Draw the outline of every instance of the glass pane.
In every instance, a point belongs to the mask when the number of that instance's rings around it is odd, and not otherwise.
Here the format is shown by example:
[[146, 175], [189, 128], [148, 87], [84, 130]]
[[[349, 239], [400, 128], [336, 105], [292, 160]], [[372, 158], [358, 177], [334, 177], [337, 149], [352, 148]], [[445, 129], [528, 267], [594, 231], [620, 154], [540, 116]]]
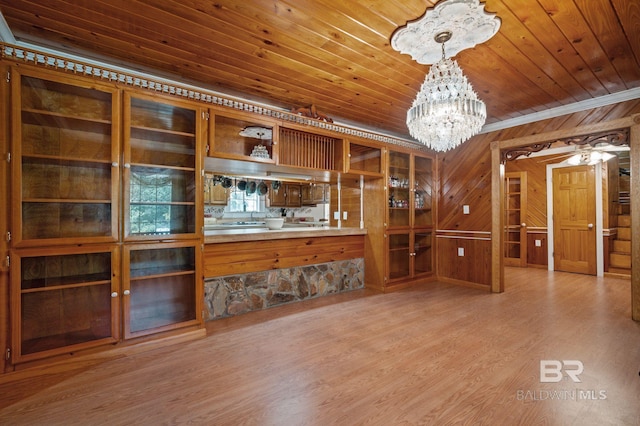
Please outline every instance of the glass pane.
[[111, 283], [104, 284], [25, 293], [21, 297], [21, 334], [22, 338], [21, 351], [23, 355], [39, 352], [111, 337]]
[[410, 171], [409, 167], [410, 163], [410, 158], [409, 154], [399, 153], [391, 151], [389, 155], [389, 179], [388, 184], [389, 198], [388, 202], [389, 218], [389, 226], [394, 227], [409, 226], [410, 212]]
[[505, 243], [505, 257], [508, 258], [519, 259], [520, 257], [520, 244], [518, 243]]
[[196, 319], [195, 306], [195, 294], [194, 273], [190, 274], [137, 280], [131, 282], [130, 307], [130, 332], [137, 332]]
[[130, 255], [130, 321], [129, 326], [131, 333], [196, 319], [195, 284], [195, 247], [179, 247], [174, 248], [143, 250], [131, 250]]
[[520, 178], [507, 178], [507, 192], [510, 193], [520, 193], [521, 191], [521, 183]]
[[24, 203], [22, 212], [23, 224], [22, 235], [24, 239], [38, 239], [106, 236], [111, 235], [111, 204], [73, 203], [42, 203], [30, 202]]
[[374, 148], [356, 144], [354, 143], [349, 143], [350, 154], [349, 158], [350, 162], [350, 169], [355, 170], [364, 171], [377, 173], [381, 173], [381, 156], [382, 152], [380, 148]]
[[414, 239], [414, 250], [415, 254], [414, 259], [414, 268], [416, 274], [432, 272], [432, 233], [416, 233]]
[[432, 226], [432, 190], [433, 192], [432, 159], [420, 157], [415, 157], [415, 190], [414, 194], [415, 226]]
[[409, 241], [409, 234], [392, 234], [388, 236], [389, 240], [389, 278], [392, 279], [408, 276], [410, 272], [409, 269], [410, 252]]

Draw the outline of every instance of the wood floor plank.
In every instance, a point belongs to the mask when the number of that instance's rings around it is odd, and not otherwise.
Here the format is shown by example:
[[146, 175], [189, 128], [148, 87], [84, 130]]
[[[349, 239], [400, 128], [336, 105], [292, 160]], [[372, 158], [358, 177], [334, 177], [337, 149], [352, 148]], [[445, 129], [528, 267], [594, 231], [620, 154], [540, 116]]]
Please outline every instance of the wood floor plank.
[[[0, 395], [21, 395], [0, 409], [0, 425], [65, 424], [214, 424], [218, 425], [435, 424], [640, 424], [640, 376], [640, 324], [631, 321], [630, 280], [550, 272], [538, 269], [506, 268], [506, 291], [500, 294], [435, 282], [388, 294], [363, 290], [312, 300], [207, 323], [208, 337], [181, 345], [138, 353], [66, 373], [54, 381], [44, 381], [35, 390], [33, 377], [0, 385]], [[579, 360], [585, 365], [578, 384], [565, 377], [560, 383], [540, 383], [540, 359]]]

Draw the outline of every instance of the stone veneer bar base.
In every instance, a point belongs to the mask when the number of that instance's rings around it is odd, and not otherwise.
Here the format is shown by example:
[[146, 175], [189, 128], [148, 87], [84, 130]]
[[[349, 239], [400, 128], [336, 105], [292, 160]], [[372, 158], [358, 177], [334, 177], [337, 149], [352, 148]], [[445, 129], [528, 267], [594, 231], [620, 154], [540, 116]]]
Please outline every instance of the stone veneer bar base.
[[353, 259], [313, 265], [271, 270], [251, 273], [210, 278], [205, 280], [205, 305], [208, 311], [204, 320], [210, 320], [233, 316], [284, 304], [363, 288], [364, 284], [364, 258]]

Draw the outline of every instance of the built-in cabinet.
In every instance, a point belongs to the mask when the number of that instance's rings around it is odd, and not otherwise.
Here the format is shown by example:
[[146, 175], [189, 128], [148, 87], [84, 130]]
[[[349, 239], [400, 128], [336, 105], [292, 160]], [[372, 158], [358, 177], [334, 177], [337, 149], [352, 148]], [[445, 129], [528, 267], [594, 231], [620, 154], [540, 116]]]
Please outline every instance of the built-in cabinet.
[[13, 207], [10, 247], [11, 305], [11, 363], [19, 363], [116, 342], [120, 340], [201, 323], [202, 286], [199, 261], [201, 238], [196, 232], [197, 211], [202, 208], [201, 193], [201, 115], [198, 107], [149, 97], [126, 94], [112, 86], [36, 71], [12, 71], [12, 169]]
[[433, 159], [407, 152], [388, 151], [387, 187], [387, 208], [385, 237], [386, 241], [386, 263], [385, 286], [392, 286], [406, 283], [413, 279], [432, 275], [434, 262], [432, 201], [433, 197]]
[[273, 184], [271, 189], [269, 192], [269, 205], [272, 207], [302, 207], [302, 199], [301, 186], [300, 184], [282, 183], [277, 189], [273, 189]]
[[303, 206], [310, 205], [314, 205], [328, 203], [330, 200], [330, 185], [326, 184], [319, 184], [314, 183], [310, 184], [301, 184], [301, 202]]

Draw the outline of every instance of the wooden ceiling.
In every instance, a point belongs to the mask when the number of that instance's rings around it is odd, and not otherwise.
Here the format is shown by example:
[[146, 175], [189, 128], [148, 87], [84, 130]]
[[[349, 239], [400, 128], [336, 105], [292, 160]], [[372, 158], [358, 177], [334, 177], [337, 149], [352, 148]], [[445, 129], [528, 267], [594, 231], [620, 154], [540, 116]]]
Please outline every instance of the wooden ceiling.
[[[406, 137], [405, 116], [429, 68], [392, 49], [389, 38], [397, 28], [423, 15], [437, 1], [415, 0], [89, 0], [0, 0], [0, 9], [17, 42], [28, 42], [176, 79], [227, 94], [287, 109], [316, 105], [317, 110], [335, 120]], [[502, 21], [499, 33], [486, 43], [460, 53], [456, 58], [472, 85], [487, 105], [489, 123], [640, 87], [640, 0], [485, 0], [485, 11], [498, 14]]]

